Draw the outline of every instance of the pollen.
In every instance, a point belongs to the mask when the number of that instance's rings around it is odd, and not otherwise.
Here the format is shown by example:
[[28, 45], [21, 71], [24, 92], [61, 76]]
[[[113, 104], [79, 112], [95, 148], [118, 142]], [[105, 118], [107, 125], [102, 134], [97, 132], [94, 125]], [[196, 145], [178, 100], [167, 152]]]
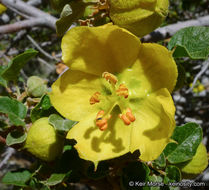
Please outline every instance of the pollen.
[[108, 121], [111, 117], [111, 115], [107, 116], [109, 117], [104, 117], [105, 113], [102, 109], [101, 111], [99, 111], [96, 117], [96, 124], [99, 128], [102, 132], [103, 131], [107, 129], [108, 127]]
[[128, 89], [125, 85], [126, 84], [120, 84], [119, 88], [116, 90], [117, 95], [119, 96], [123, 96], [124, 98], [128, 98], [128, 92], [129, 94]]
[[96, 103], [99, 103], [100, 102], [99, 97], [100, 94], [101, 96], [100, 92], [96, 92], [91, 96], [90, 101], [91, 106], [92, 105]]
[[118, 80], [116, 76], [108, 72], [104, 72], [102, 75], [102, 77], [106, 79], [110, 84], [114, 84], [115, 85], [116, 84]]
[[132, 110], [129, 108], [128, 108], [125, 114], [119, 114], [119, 118], [122, 119], [125, 125], [129, 125], [133, 122], [135, 121], [135, 117], [132, 113]]

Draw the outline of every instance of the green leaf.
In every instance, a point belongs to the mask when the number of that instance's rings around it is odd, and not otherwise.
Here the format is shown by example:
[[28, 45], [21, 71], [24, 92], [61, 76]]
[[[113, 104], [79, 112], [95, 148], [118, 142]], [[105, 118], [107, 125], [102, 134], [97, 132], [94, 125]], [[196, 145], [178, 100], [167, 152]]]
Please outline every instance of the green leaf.
[[158, 169], [163, 168], [166, 166], [166, 161], [164, 153], [161, 153], [161, 154], [157, 159], [153, 161], [153, 166]]
[[151, 176], [149, 176], [149, 182], [148, 180], [147, 184], [150, 188], [150, 190], [160, 190], [162, 186], [163, 187], [164, 186], [163, 179], [161, 176], [153, 175]]
[[53, 114], [49, 116], [49, 122], [55, 129], [55, 130], [63, 132], [68, 132], [74, 125], [78, 123], [79, 122], [68, 120], [69, 119], [64, 119], [60, 116], [56, 114]]
[[0, 113], [4, 113], [9, 115], [8, 116], [10, 120], [14, 125], [19, 126], [24, 126], [25, 124], [26, 123], [22, 120], [26, 117], [27, 111], [27, 109], [25, 105], [24, 105], [20, 102], [14, 99], [9, 98], [4, 96], [5, 97], [0, 97]]
[[26, 140], [27, 136], [27, 134], [19, 131], [17, 130], [11, 132], [7, 135], [6, 139], [6, 143], [9, 147], [10, 146], [14, 144], [17, 144], [22, 143]]
[[1, 76], [3, 72], [4, 72], [7, 67], [8, 66], [1, 66], [0, 64], [0, 85], [4, 86], [2, 87], [7, 87], [7, 81]]
[[61, 14], [61, 18], [57, 20], [56, 25], [56, 31], [59, 36], [65, 35], [64, 34], [72, 24], [72, 23], [77, 21], [77, 20], [83, 16], [86, 4], [81, 1], [75, 2], [74, 1], [69, 4], [65, 5]]
[[51, 177], [46, 180], [47, 181], [42, 181], [42, 183], [48, 186], [52, 186], [56, 185], [60, 183], [67, 177], [70, 175], [71, 171], [67, 172], [69, 173], [54, 173], [50, 176]]
[[121, 177], [121, 181], [122, 189], [129, 190], [134, 190], [143, 189], [145, 190], [150, 188], [146, 186], [149, 179], [150, 170], [149, 170], [148, 166], [138, 161], [136, 162], [132, 162], [128, 164], [126, 168], [123, 169], [123, 173]]
[[27, 186], [26, 183], [31, 177], [31, 173], [27, 170], [21, 170], [23, 171], [10, 172], [6, 173], [6, 175], [2, 178], [2, 182], [6, 184], [12, 185], [25, 187]]
[[70, 2], [72, 0], [50, 0], [50, 2], [53, 8], [54, 9], [60, 12], [65, 5], [66, 4]]
[[173, 55], [175, 57], [189, 57], [192, 59], [205, 59], [208, 57], [209, 53], [209, 27], [197, 26], [191, 26], [193, 27], [188, 27], [183, 29], [179, 31], [173, 36], [168, 44], [168, 49], [171, 50], [175, 47], [177, 47], [176, 48]]
[[16, 82], [18, 78], [20, 71], [25, 64], [33, 57], [38, 53], [36, 50], [32, 49], [29, 49], [27, 50], [23, 53], [18, 55], [14, 58], [13, 59], [9, 64], [7, 68], [5, 69], [3, 75], [2, 73], [2, 77], [8, 81], [12, 81]]
[[184, 68], [181, 64], [177, 64], [178, 72], [178, 76], [176, 84], [174, 91], [175, 89], [175, 91], [183, 87], [185, 82], [186, 77], [186, 73]]
[[202, 140], [202, 129], [198, 124], [194, 123], [188, 123], [182, 126], [177, 126], [175, 129], [173, 134], [171, 138], [178, 143], [169, 143], [166, 147], [164, 151], [164, 153], [167, 159], [170, 163], [175, 164], [187, 161], [188, 160], [192, 159], [195, 154], [198, 147]]
[[53, 113], [57, 113], [55, 109], [52, 107], [49, 96], [48, 95], [44, 95], [41, 99], [40, 101], [31, 112], [31, 118], [32, 122], [34, 122], [38, 119], [42, 117], [47, 117], [51, 114]]
[[179, 168], [175, 167], [177, 166], [171, 166], [171, 165], [167, 167], [165, 171], [166, 172], [166, 176], [164, 178], [164, 182], [165, 184], [169, 184], [169, 182], [177, 182], [181, 181], [181, 174]]

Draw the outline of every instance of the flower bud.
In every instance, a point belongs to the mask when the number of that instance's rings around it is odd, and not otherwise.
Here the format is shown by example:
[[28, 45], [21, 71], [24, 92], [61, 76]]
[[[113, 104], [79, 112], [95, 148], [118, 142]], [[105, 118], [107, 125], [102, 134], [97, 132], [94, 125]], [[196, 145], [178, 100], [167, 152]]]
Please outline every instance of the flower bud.
[[30, 128], [27, 134], [27, 140], [26, 138], [25, 148], [31, 153], [35, 156], [43, 160], [48, 161], [52, 161], [58, 156], [59, 156], [62, 151], [63, 145], [63, 139], [59, 136], [57, 134], [53, 126], [52, 126], [48, 123], [48, 119], [47, 117], [43, 117], [34, 122]]
[[29, 96], [36, 97], [41, 97], [45, 92], [46, 94], [47, 88], [47, 87], [44, 80], [36, 76], [34, 76], [30, 77], [27, 81], [27, 91]]
[[167, 15], [168, 11], [169, 1], [167, 0], [108, 0], [110, 8], [109, 13], [110, 11], [110, 18], [112, 19], [113, 23], [121, 27], [125, 28], [136, 35], [140, 37], [144, 36], [144, 35], [148, 34], [161, 25], [163, 21]]

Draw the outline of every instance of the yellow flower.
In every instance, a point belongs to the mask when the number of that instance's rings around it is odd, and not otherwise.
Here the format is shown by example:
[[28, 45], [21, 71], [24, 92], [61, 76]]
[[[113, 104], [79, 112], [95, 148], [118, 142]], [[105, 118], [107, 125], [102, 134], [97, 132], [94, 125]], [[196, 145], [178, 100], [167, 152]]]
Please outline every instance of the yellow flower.
[[141, 154], [140, 158], [145, 161], [152, 160], [158, 157], [168, 142], [175, 125], [174, 116], [175, 108], [170, 93], [173, 89], [175, 85], [177, 77], [177, 68], [171, 53], [164, 47], [160, 45], [148, 43], [142, 44], [138, 38], [126, 30], [114, 25], [110, 24], [98, 27], [76, 27], [67, 32], [62, 41], [62, 58], [64, 63], [71, 68], [61, 76], [52, 86], [52, 91], [49, 96], [53, 105], [64, 117], [80, 122], [70, 130], [67, 135], [67, 139], [74, 139], [78, 142], [75, 146], [81, 158], [95, 162], [113, 158], [139, 149]]
[[7, 7], [6, 7], [2, 4], [0, 2], [0, 15], [6, 11], [7, 9]]
[[119, 26], [127, 29], [136, 35], [141, 37], [151, 32], [155, 29], [161, 25], [168, 13], [169, 0], [108, 0], [110, 8], [109, 13], [110, 13], [110, 17], [114, 23], [115, 24]]

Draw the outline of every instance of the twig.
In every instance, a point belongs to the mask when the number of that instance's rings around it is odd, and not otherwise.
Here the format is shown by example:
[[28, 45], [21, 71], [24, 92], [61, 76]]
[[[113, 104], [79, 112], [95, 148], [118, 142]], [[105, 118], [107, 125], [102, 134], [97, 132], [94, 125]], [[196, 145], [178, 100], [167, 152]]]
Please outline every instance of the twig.
[[3, 166], [3, 165], [7, 164], [7, 163], [10, 158], [15, 152], [16, 151], [12, 148], [8, 147], [6, 151], [3, 155], [4, 157], [5, 155], [4, 159], [0, 162], [0, 170]]
[[41, 18], [31, 18], [31, 19], [20, 21], [12, 24], [8, 24], [6, 25], [0, 26], [0, 34], [3, 34], [15, 32], [19, 31], [23, 29], [30, 28], [37, 26], [45, 26], [45, 21]]
[[37, 60], [48, 67], [50, 70], [53, 70], [56, 69], [47, 62], [39, 57], [38, 56]]
[[40, 47], [38, 43], [29, 35], [26, 35], [27, 37], [31, 42], [43, 55], [52, 60], [59, 61], [60, 61], [60, 60], [52, 56]]
[[[49, 14], [42, 11], [37, 8], [34, 7], [20, 0], [0, 0], [0, 2], [6, 6], [11, 9], [15, 9], [16, 10], [22, 14], [24, 14], [31, 17], [34, 19], [40, 19], [35, 21], [31, 27], [36, 26], [45, 26], [50, 28], [54, 30], [56, 29], [55, 24], [57, 19]], [[4, 34], [5, 33], [10, 33], [3, 30], [4, 26], [1, 26], [2, 31], [0, 31], [0, 33]], [[18, 27], [20, 28], [15, 27], [20, 30], [24, 28], [22, 27]], [[19, 31], [17, 30], [10, 30], [10, 32]], [[29, 25], [23, 25], [27, 28], [29, 28]], [[23, 20], [22, 22], [24, 22]], [[40, 22], [37, 22], [38, 21]]]
[[204, 65], [200, 71], [195, 77], [193, 82], [191, 88], [189, 88], [186, 92], [186, 94], [190, 93], [193, 89], [196, 84], [197, 80], [201, 77], [202, 74], [204, 74], [204, 72], [208, 69], [209, 65], [209, 59], [208, 59], [203, 63]]
[[142, 40], [142, 41], [149, 42], [151, 41], [154, 42], [165, 39], [169, 37], [174, 35], [177, 31], [183, 28], [191, 26], [209, 26], [209, 16], [205, 16], [192, 20], [185, 21], [179, 22], [175, 23], [177, 24], [173, 24], [163, 27], [162, 27], [156, 30], [150, 34], [143, 37]]

